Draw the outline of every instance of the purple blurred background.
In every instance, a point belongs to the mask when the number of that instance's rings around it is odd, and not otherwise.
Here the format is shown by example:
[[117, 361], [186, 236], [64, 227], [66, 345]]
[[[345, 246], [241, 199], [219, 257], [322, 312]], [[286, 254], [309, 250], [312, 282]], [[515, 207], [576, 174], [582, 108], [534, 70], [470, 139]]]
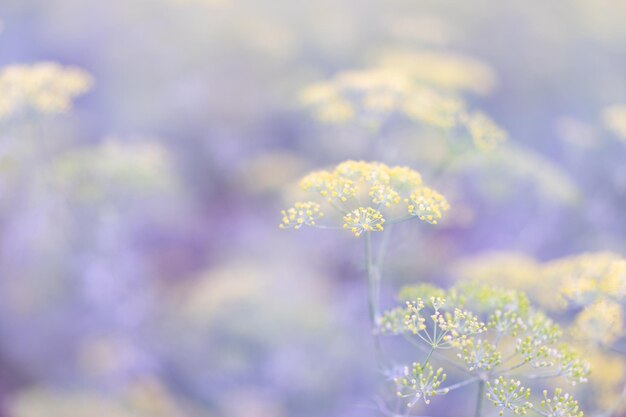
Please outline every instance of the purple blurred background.
[[[470, 107], [483, 110], [509, 133], [510, 139], [497, 155], [470, 155], [436, 183], [452, 199], [455, 219], [435, 228], [411, 224], [396, 232], [391, 243], [383, 291], [386, 306], [400, 286], [420, 280], [445, 284], [455, 280], [449, 268], [459, 259], [494, 250], [519, 251], [541, 260], [583, 251], [604, 250], [626, 253], [626, 141], [602, 124], [602, 109], [626, 101], [626, 3], [620, 0], [497, 1], [493, 0], [319, 0], [311, 3], [288, 0], [0, 0], [0, 67], [46, 61], [83, 68], [95, 79], [91, 91], [76, 99], [71, 113], [37, 118], [37, 135], [8, 123], [0, 124], [0, 416], [21, 417], [215, 416], [238, 417], [376, 416], [373, 399], [383, 382], [374, 361], [368, 322], [360, 243], [347, 234], [313, 230], [285, 231], [277, 229], [287, 190], [307, 171], [352, 158], [407, 164], [436, 181], [427, 157], [430, 132], [400, 121], [388, 136], [388, 153], [375, 152], [364, 130], [318, 124], [296, 99], [303, 86], [331, 77], [340, 71], [371, 66], [377, 54], [388, 49], [453, 53], [478, 59], [492, 70], [497, 81], [487, 94], [462, 94]], [[447, 415], [467, 415], [462, 401], [446, 406]]]

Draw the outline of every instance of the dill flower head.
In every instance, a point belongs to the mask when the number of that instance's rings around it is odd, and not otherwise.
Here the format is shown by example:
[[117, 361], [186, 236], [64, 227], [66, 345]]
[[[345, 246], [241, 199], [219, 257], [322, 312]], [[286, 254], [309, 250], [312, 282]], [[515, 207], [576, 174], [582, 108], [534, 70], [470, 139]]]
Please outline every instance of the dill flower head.
[[411, 79], [396, 71], [374, 68], [365, 70], [341, 72], [331, 79], [325, 82], [318, 82], [304, 88], [300, 94], [300, 100], [303, 105], [311, 108], [315, 116], [320, 122], [333, 124], [348, 122], [356, 119], [372, 126], [377, 126], [393, 112], [399, 108], [404, 99], [411, 91]]
[[[486, 385], [485, 396], [502, 414], [507, 410], [519, 415], [525, 414], [532, 408], [543, 407], [547, 410], [574, 410], [570, 417], [577, 417], [576, 404], [570, 395], [556, 392], [557, 401], [568, 402], [568, 408], [557, 408], [553, 398], [542, 401], [532, 394], [531, 388], [536, 387], [536, 379], [559, 378], [571, 385], [586, 382], [590, 367], [575, 350], [561, 342], [562, 332], [559, 326], [539, 311], [530, 306], [524, 294], [517, 291], [500, 289], [493, 286], [463, 283], [446, 290], [428, 285], [419, 285], [402, 289], [400, 298], [408, 299], [403, 306], [394, 308], [384, 313], [377, 322], [380, 334], [402, 335], [414, 345], [421, 345], [419, 351], [427, 352], [423, 363], [405, 367], [412, 378], [395, 378], [396, 389], [400, 398], [411, 398], [410, 406], [420, 399], [427, 399], [424, 394], [429, 382], [430, 370], [441, 364], [443, 376], [451, 365], [455, 371], [463, 370], [470, 376], [469, 380], [446, 386], [442, 385], [428, 391], [442, 396], [449, 391], [479, 380]], [[569, 414], [547, 414], [545, 416]]]
[[[453, 57], [439, 57], [425, 54], [415, 62], [408, 64], [405, 58], [401, 59], [403, 65], [391, 65], [384, 59], [380, 65], [360, 70], [343, 71], [326, 81], [317, 82], [303, 88], [300, 94], [300, 100], [303, 105], [310, 109], [316, 119], [325, 124], [341, 124], [354, 122], [369, 128], [378, 129], [386, 122], [396, 118], [410, 121], [445, 132], [461, 139], [469, 136], [475, 148], [481, 150], [491, 150], [507, 138], [506, 132], [496, 125], [491, 119], [481, 112], [470, 112], [462, 98], [457, 95], [455, 90], [463, 90], [471, 81], [462, 79], [465, 74], [462, 70], [447, 71], [451, 68], [462, 68], [466, 65]], [[438, 62], [446, 71], [428, 71], [419, 63], [423, 61], [427, 66], [430, 61]], [[476, 78], [489, 78], [481, 68], [476, 73], [483, 73]]]
[[422, 366], [418, 363], [414, 363], [410, 366], [404, 367], [400, 376], [393, 379], [398, 388], [397, 395], [401, 398], [409, 398], [407, 406], [412, 407], [421, 400], [426, 404], [430, 404], [430, 397], [447, 393], [446, 389], [440, 389], [441, 384], [446, 381], [446, 375], [441, 367], [435, 370], [430, 364]]
[[50, 62], [43, 62], [30, 65], [11, 65], [2, 69], [0, 73], [0, 120], [20, 115], [24, 113], [47, 114], [55, 114], [67, 112], [72, 107], [72, 100], [88, 91], [92, 84], [92, 77], [84, 71], [74, 67], [63, 67], [58, 64]]
[[579, 408], [578, 402], [569, 394], [563, 393], [561, 389], [558, 387], [550, 397], [547, 390], [543, 391], [544, 399], [540, 404], [539, 410], [541, 414], [552, 417], [582, 417], [583, 413]]
[[409, 74], [413, 79], [451, 91], [469, 91], [482, 94], [487, 94], [493, 89], [496, 83], [496, 77], [494, 71], [484, 63], [465, 55], [453, 53], [429, 51], [425, 50], [417, 52], [395, 49], [385, 51], [378, 56], [378, 63], [385, 68], [400, 68]]
[[503, 416], [505, 408], [511, 411], [516, 415], [525, 415], [534, 405], [529, 401], [531, 390], [521, 385], [521, 381], [513, 379], [506, 379], [501, 376], [491, 382], [487, 381], [487, 392], [486, 396], [496, 407], [500, 408], [499, 416]]
[[320, 209], [320, 205], [313, 202], [300, 202], [295, 204], [295, 206], [281, 212], [283, 217], [282, 222], [278, 227], [285, 228], [292, 228], [298, 229], [302, 227], [302, 225], [307, 225], [314, 226], [317, 219], [321, 218], [323, 214]]
[[[352, 232], [357, 237], [365, 233], [383, 231], [385, 223], [394, 222], [416, 218], [435, 225], [449, 208], [448, 200], [436, 191], [423, 185], [421, 176], [417, 171], [405, 166], [389, 166], [384, 163], [348, 160], [337, 165], [334, 169], [314, 171], [302, 178], [299, 183], [302, 190], [321, 198], [313, 210], [311, 205], [315, 202], [298, 203], [290, 209], [283, 211], [282, 228], [291, 227], [298, 228], [303, 225], [337, 228], [335, 226], [317, 225], [315, 221], [319, 218], [322, 211], [321, 204], [325, 204], [329, 210], [341, 215], [341, 227]], [[305, 206], [313, 214], [308, 216]]]
[[461, 118], [466, 112], [465, 105], [459, 98], [451, 95], [443, 94], [432, 89], [424, 87], [416, 88], [415, 93], [408, 97], [403, 103], [402, 110], [409, 118], [423, 124], [445, 130], [450, 130], [456, 127], [460, 124]]
[[450, 91], [441, 91], [429, 85], [405, 70], [391, 67], [374, 67], [366, 69], [340, 72], [328, 81], [315, 83], [304, 88], [299, 95], [301, 103], [312, 110], [315, 117], [321, 122], [333, 124], [356, 121], [370, 127], [376, 128], [395, 114], [403, 116], [425, 125], [447, 130], [462, 124], [466, 113], [464, 102]]
[[[531, 257], [521, 253], [504, 251], [486, 252], [487, 253], [459, 260], [452, 268], [455, 276], [463, 280], [475, 283], [493, 285], [498, 286], [505, 282], [508, 287], [523, 291], [535, 302], [544, 308], [555, 309], [555, 300], [552, 285], [543, 278], [541, 264]], [[563, 305], [559, 302], [558, 307]]]
[[409, 199], [407, 199], [409, 213], [420, 218], [422, 220], [435, 225], [443, 216], [443, 212], [447, 211], [450, 207], [446, 199], [436, 191], [430, 188], [422, 187], [410, 195]]
[[544, 268], [544, 277], [559, 286], [561, 296], [570, 301], [580, 305], [586, 305], [592, 303], [600, 297], [609, 297], [622, 300], [626, 297], [626, 259], [617, 254], [609, 252], [598, 252], [596, 253], [586, 253], [559, 259], [546, 264]]

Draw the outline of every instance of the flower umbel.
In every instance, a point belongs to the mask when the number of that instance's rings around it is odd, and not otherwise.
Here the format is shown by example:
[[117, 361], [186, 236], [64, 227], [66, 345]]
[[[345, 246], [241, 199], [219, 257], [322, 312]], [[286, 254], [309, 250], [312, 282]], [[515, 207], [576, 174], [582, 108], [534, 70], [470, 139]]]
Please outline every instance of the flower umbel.
[[443, 213], [449, 209], [450, 207], [446, 199], [436, 191], [430, 188], [423, 187], [416, 191], [406, 200], [408, 204], [408, 210], [409, 214], [416, 216], [421, 220], [433, 224], [437, 224], [439, 220], [443, 217]]
[[540, 404], [539, 413], [547, 417], [582, 417], [583, 413], [579, 408], [577, 401], [573, 399], [571, 395], [563, 392], [560, 388], [556, 388], [552, 397], [548, 397], [548, 391], [543, 391], [544, 399]]
[[370, 207], [365, 208], [359, 207], [344, 216], [344, 228], [350, 230], [357, 238], [364, 232], [382, 231], [385, 220], [380, 212]]
[[319, 204], [312, 202], [299, 202], [293, 207], [282, 211], [282, 223], [278, 226], [281, 228], [291, 228], [298, 229], [304, 225], [315, 225], [316, 220], [324, 216]]
[[[575, 350], [561, 342], [562, 333], [559, 326], [544, 315], [530, 306], [526, 297], [520, 292], [464, 283], [447, 290], [423, 284], [403, 289], [399, 295], [405, 300], [405, 307], [397, 307], [383, 314], [378, 322], [380, 334], [401, 335], [427, 355], [422, 363], [405, 368], [404, 378], [395, 379], [399, 397], [413, 396], [412, 404], [432, 393], [440, 395], [472, 383], [478, 383], [482, 388], [478, 391], [500, 409], [500, 416], [507, 410], [518, 415], [525, 415], [531, 408], [539, 412], [539, 401], [533, 398], [530, 388], [523, 386], [521, 381], [532, 380], [533, 386], [540, 380], [562, 378], [572, 385], [588, 381], [589, 366]], [[577, 403], [568, 395], [561, 395], [559, 390], [552, 399], [544, 399], [542, 408], [546, 417], [577, 417]], [[457, 371], [464, 371], [468, 378], [444, 387], [427, 385], [433, 369], [439, 363], [443, 366], [442, 375], [450, 364]], [[571, 414], [558, 414], [562, 411], [571, 411]]]
[[501, 376], [491, 382], [487, 380], [487, 392], [486, 396], [496, 407], [500, 408], [499, 416], [502, 416], [505, 409], [510, 409], [515, 415], [525, 415], [533, 407], [532, 403], [528, 401], [530, 397], [531, 390], [522, 386], [520, 380], [508, 379]]
[[423, 366], [418, 363], [413, 363], [410, 367], [406, 366], [403, 370], [402, 376], [394, 379], [397, 387], [397, 395], [402, 398], [411, 398], [407, 405], [411, 407], [418, 403], [422, 399], [426, 405], [430, 403], [429, 397], [437, 395], [442, 395], [447, 393], [446, 389], [439, 389], [441, 385], [446, 379], [446, 375], [441, 367], [436, 370], [429, 364]]

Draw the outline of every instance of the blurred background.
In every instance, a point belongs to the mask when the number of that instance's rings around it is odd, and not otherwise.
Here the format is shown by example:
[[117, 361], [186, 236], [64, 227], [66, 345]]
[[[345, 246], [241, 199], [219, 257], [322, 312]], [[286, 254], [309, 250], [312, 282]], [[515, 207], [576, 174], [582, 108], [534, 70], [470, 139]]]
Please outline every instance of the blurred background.
[[[310, 2], [287, 0], [1, 0], [0, 17], [0, 417], [143, 417], [208, 416], [241, 417], [378, 416], [374, 398], [381, 383], [370, 335], [361, 243], [348, 233], [319, 230], [279, 230], [280, 210], [291, 205], [290, 191], [304, 173], [350, 159], [364, 159], [411, 166], [448, 196], [453, 208], [448, 220], [436, 227], [411, 223], [393, 233], [384, 273], [383, 304], [389, 307], [401, 285], [422, 281], [447, 285], [455, 280], [456, 263], [496, 251], [521, 253], [540, 262], [584, 251], [626, 252], [626, 4], [621, 0], [498, 1], [494, 0], [321, 0]], [[449, 158], [445, 131], [386, 113], [384, 123], [324, 123], [299, 98], [304, 88], [346, 71], [385, 66], [400, 68], [415, 61], [422, 84], [461, 98], [468, 107], [486, 113], [508, 134], [508, 140], [493, 150], [462, 149]], [[448, 415], [467, 415], [462, 402], [447, 407]]]

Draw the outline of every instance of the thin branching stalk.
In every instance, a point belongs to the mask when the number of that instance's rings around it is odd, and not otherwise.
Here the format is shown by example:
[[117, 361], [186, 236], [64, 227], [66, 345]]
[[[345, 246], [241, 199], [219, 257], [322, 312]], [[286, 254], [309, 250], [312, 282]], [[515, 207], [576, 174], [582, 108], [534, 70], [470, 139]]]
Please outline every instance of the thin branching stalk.
[[379, 310], [380, 275], [377, 267], [374, 263], [372, 248], [371, 234], [368, 231], [365, 235], [365, 258], [367, 275], [368, 291], [368, 306], [371, 326], [374, 338], [374, 344], [378, 360], [382, 363], [383, 357], [381, 342], [378, 334], [374, 331]]
[[461, 388], [477, 381], [481, 378], [477, 377], [474, 377], [446, 387], [442, 390], [441, 391], [449, 392], [459, 388]]
[[485, 381], [481, 379], [479, 383], [478, 390], [476, 406], [475, 417], [481, 417], [482, 415], [482, 410], [484, 394], [485, 386]]

